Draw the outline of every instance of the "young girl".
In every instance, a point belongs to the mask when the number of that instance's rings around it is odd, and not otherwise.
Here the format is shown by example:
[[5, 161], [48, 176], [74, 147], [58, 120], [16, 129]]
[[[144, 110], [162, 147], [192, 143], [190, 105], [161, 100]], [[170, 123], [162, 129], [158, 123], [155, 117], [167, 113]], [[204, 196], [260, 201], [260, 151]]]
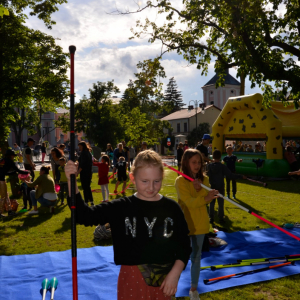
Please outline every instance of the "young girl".
[[178, 202], [182, 209], [189, 228], [192, 247], [191, 262], [191, 288], [189, 294], [190, 299], [199, 300], [199, 296], [197, 289], [200, 272], [200, 264], [202, 247], [205, 234], [209, 232], [210, 225], [206, 205], [214, 199], [217, 198], [218, 191], [214, 190], [208, 191], [201, 187], [201, 183], [209, 187], [209, 180], [203, 173], [203, 166], [204, 162], [201, 153], [195, 149], [188, 149], [183, 153], [182, 164], [182, 172], [190, 177], [196, 179], [192, 182], [186, 179], [182, 176], [176, 177], [175, 186], [178, 197]]
[[[169, 299], [176, 293], [179, 276], [187, 263], [191, 251], [187, 225], [182, 211], [176, 202], [159, 194], [163, 178], [163, 167], [161, 158], [157, 153], [151, 150], [146, 150], [139, 153], [134, 162], [132, 169], [133, 180], [136, 186], [137, 191], [134, 195], [89, 207], [84, 203], [76, 185], [76, 223], [92, 226], [109, 223], [112, 231], [115, 264], [121, 265], [118, 282], [118, 300], [143, 299]], [[74, 162], [68, 161], [65, 170], [69, 183], [70, 174], [76, 173], [77, 167]], [[68, 198], [69, 206], [71, 200]]]
[[109, 179], [108, 181], [109, 163], [110, 159], [109, 158], [107, 155], [103, 155], [100, 163], [98, 162], [93, 162], [93, 165], [98, 167], [98, 174], [99, 180], [98, 178], [98, 183], [101, 187], [101, 190], [103, 198], [103, 202], [108, 202], [109, 200], [109, 191], [108, 187]]

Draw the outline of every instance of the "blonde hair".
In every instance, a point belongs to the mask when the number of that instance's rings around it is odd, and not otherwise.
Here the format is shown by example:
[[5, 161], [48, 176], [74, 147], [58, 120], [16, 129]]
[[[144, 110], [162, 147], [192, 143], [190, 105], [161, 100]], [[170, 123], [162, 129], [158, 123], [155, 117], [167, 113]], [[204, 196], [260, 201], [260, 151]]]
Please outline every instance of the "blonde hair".
[[135, 176], [138, 169], [139, 169], [147, 167], [159, 167], [161, 172], [162, 172], [162, 176], [164, 173], [164, 169], [161, 157], [154, 151], [152, 150], [145, 150], [140, 152], [139, 152], [134, 161], [133, 165], [131, 169], [132, 174]]
[[122, 156], [120, 156], [119, 159], [119, 161], [125, 161], [125, 158]]

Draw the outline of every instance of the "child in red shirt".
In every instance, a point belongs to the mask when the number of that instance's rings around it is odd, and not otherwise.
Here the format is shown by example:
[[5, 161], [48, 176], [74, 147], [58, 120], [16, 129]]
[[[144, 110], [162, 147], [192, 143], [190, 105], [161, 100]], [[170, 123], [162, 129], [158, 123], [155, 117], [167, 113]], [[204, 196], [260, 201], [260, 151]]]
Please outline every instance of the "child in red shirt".
[[99, 180], [98, 178], [98, 183], [101, 187], [102, 194], [103, 198], [103, 202], [108, 202], [109, 200], [109, 191], [108, 187], [109, 179], [108, 181], [109, 163], [109, 158], [107, 155], [103, 155], [101, 159], [101, 162], [93, 162], [93, 166], [97, 166], [98, 168], [98, 174]]

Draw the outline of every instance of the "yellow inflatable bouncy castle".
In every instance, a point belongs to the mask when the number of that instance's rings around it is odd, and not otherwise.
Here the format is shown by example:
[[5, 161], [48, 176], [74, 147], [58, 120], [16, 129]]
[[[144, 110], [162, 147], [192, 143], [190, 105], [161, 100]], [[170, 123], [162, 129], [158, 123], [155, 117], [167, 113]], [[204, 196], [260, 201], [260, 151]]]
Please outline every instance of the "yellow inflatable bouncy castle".
[[[218, 149], [225, 153], [225, 146], [226, 140], [261, 141], [266, 141], [266, 152], [259, 153], [243, 152], [234, 153], [239, 158], [243, 159], [242, 163], [236, 164], [237, 173], [248, 175], [259, 175], [269, 177], [286, 177], [289, 170], [289, 165], [283, 157], [283, 152], [282, 139], [300, 139], [300, 110], [295, 110], [294, 105], [290, 103], [285, 107], [282, 102], [271, 102], [272, 108], [267, 108], [263, 107], [262, 102], [263, 98], [261, 94], [248, 95], [229, 98], [219, 116], [212, 127], [212, 132], [213, 140], [212, 145], [213, 149]], [[262, 167], [258, 169], [256, 165], [253, 161], [259, 158], [264, 161]]]

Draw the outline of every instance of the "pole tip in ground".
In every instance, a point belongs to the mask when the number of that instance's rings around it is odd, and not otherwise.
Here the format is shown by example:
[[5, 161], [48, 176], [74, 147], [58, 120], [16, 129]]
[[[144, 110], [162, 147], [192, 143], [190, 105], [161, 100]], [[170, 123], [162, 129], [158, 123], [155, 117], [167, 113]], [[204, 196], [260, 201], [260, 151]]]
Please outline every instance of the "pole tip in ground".
[[76, 50], [76, 46], [72, 45], [70, 45], [69, 48], [69, 52], [72, 54], [74, 54]]

